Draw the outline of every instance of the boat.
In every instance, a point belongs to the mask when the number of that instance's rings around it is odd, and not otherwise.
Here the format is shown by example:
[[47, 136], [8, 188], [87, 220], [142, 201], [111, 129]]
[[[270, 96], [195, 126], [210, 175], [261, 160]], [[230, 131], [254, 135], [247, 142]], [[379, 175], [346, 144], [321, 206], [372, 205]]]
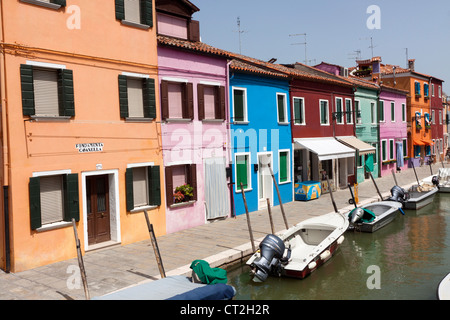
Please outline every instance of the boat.
[[351, 211], [348, 215], [350, 223], [349, 229], [359, 230], [357, 231], [372, 233], [380, 229], [388, 224], [394, 220], [400, 210], [403, 214], [402, 209], [403, 203], [396, 201], [387, 201], [383, 201], [367, 204], [356, 208]]
[[308, 219], [297, 224], [278, 236], [273, 234], [267, 235], [260, 244], [258, 249], [250, 258], [246, 263], [252, 269], [253, 281], [258, 282], [263, 282], [267, 279], [269, 275], [276, 276], [282, 276], [303, 279], [313, 272], [331, 258], [344, 240], [344, 234], [349, 225], [349, 220], [340, 213], [335, 212]]
[[407, 193], [409, 196], [407, 200], [403, 204], [403, 208], [406, 209], [417, 210], [422, 208], [429, 204], [433, 201], [435, 195], [438, 191], [438, 187], [426, 183], [422, 183], [422, 185], [415, 185], [411, 186]]
[[439, 284], [437, 292], [437, 296], [439, 300], [450, 300], [450, 274], [449, 272]]
[[424, 179], [423, 181], [428, 184], [433, 183], [436, 185], [440, 193], [450, 193], [450, 168], [439, 168], [439, 172], [437, 175], [433, 175]]

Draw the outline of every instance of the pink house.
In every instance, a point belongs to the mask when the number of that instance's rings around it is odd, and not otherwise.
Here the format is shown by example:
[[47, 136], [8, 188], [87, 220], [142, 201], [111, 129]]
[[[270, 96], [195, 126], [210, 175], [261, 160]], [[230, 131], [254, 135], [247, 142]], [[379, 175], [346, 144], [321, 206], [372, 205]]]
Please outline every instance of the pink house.
[[228, 53], [199, 42], [199, 23], [191, 18], [199, 9], [188, 1], [156, 1], [158, 32], [158, 72], [160, 88], [161, 114], [162, 123], [161, 128], [163, 159], [165, 168], [166, 210], [166, 232], [170, 233], [204, 224], [211, 220], [230, 216], [230, 190], [228, 185], [227, 170], [230, 160], [228, 147], [229, 143], [227, 134], [228, 104], [227, 98]]
[[407, 91], [396, 89], [383, 85], [382, 84], [379, 96], [378, 116], [380, 145], [379, 156], [379, 161], [381, 161], [381, 176], [391, 174], [391, 170], [401, 170], [407, 168], [409, 158], [407, 144], [407, 122], [406, 99]]

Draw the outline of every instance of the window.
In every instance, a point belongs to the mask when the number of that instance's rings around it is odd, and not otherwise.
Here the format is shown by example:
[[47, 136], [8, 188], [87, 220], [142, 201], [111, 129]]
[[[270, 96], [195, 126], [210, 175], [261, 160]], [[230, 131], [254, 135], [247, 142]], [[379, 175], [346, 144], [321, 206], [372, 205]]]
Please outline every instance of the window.
[[139, 27], [145, 29], [153, 26], [153, 5], [152, 0], [115, 0], [116, 19], [121, 21], [124, 24], [131, 26]]
[[[165, 169], [166, 197], [167, 205], [170, 206], [176, 203], [184, 202], [197, 201], [197, 185], [196, 164], [183, 164], [179, 165], [167, 166]], [[185, 194], [180, 200], [175, 194], [177, 187], [181, 187], [185, 185], [192, 188], [192, 193], [189, 195]]]
[[439, 110], [439, 124], [442, 125], [442, 118], [443, 120], [442, 115], [442, 110]]
[[372, 102], [371, 103], [371, 122], [372, 124], [376, 124], [377, 119], [376, 118], [377, 113], [376, 110], [376, 103]]
[[247, 109], [247, 94], [246, 89], [240, 88], [234, 88], [233, 86], [233, 102], [232, 100], [233, 106], [233, 117], [235, 122], [247, 122], [248, 120]]
[[395, 102], [391, 102], [391, 122], [395, 122]]
[[338, 124], [342, 124], [344, 123], [343, 118], [344, 112], [343, 114], [342, 98], [336, 98], [336, 123]]
[[198, 114], [199, 120], [213, 120], [218, 119], [225, 120], [225, 90], [224, 86], [216, 85], [207, 85], [201, 83], [197, 85], [198, 109]]
[[[55, 68], [44, 68], [39, 66], [39, 62], [34, 65], [21, 65], [20, 69], [22, 96], [22, 107], [23, 115], [42, 117], [75, 117], [73, 74], [71, 70]], [[49, 65], [44, 63], [41, 65]]]
[[436, 153], [436, 143], [435, 139], [432, 139], [433, 144], [431, 148], [431, 152], [434, 156]]
[[278, 123], [288, 123], [287, 111], [287, 107], [286, 94], [283, 94], [277, 93], [277, 107]]
[[321, 125], [329, 125], [329, 115], [328, 100], [321, 100], [319, 101], [320, 105], [320, 121]]
[[414, 145], [414, 157], [416, 158], [420, 157], [421, 151], [421, 147], [417, 145]]
[[385, 117], [384, 114], [385, 116], [384, 106], [384, 102], [385, 101], [381, 100], [379, 102], [380, 109], [379, 110], [379, 122], [383, 122], [385, 121]]
[[[431, 113], [431, 120], [432, 124], [435, 124], [435, 110], [432, 110]], [[427, 115], [426, 113], [425, 116]]]
[[403, 102], [402, 105], [402, 122], [406, 122], [406, 106]]
[[143, 77], [132, 77], [124, 75], [119, 75], [119, 96], [120, 114], [121, 118], [132, 119], [152, 119], [156, 118], [155, 82], [154, 79]]
[[415, 87], [415, 94], [416, 96], [420, 96], [421, 94], [421, 89], [420, 82], [415, 81], [417, 82], [414, 83]]
[[23, 2], [41, 6], [44, 7], [54, 9], [58, 9], [61, 7], [65, 7], [66, 5], [66, 0], [20, 0]]
[[441, 98], [442, 98], [442, 87], [440, 86], [438, 86], [438, 97]]
[[361, 113], [360, 102], [359, 100], [355, 100], [354, 102], [355, 106], [355, 110], [356, 116], [357, 121], [355, 122], [360, 123], [361, 123], [362, 119], [361, 121]]
[[394, 141], [393, 139], [389, 139], [389, 159], [391, 160], [395, 159], [394, 154]]
[[172, 81], [166, 80], [161, 80], [161, 102], [162, 120], [173, 120], [177, 119], [194, 120], [194, 115], [193, 88], [193, 84], [183, 80]]
[[373, 156], [373, 164], [376, 165], [378, 161], [378, 147], [377, 143], [373, 143], [371, 144], [375, 149], [375, 154]]
[[425, 156], [430, 156], [431, 154], [431, 146], [427, 145], [426, 147], [425, 145]]
[[305, 121], [305, 105], [304, 98], [295, 98], [293, 99], [294, 109], [294, 124], [299, 124], [303, 125], [306, 124]]
[[428, 83], [424, 83], [424, 97], [428, 98], [429, 96], [429, 85]]
[[387, 140], [382, 140], [381, 143], [381, 150], [382, 160], [383, 162], [388, 160], [387, 155]]
[[288, 150], [280, 150], [279, 153], [279, 184], [283, 183], [290, 182], [290, 151]]
[[130, 165], [126, 170], [125, 176], [126, 184], [126, 201], [127, 211], [131, 211], [140, 208], [144, 208], [150, 206], [157, 206], [161, 205], [160, 175], [160, 166], [154, 166]]
[[73, 218], [79, 222], [79, 206], [78, 183], [78, 174], [58, 174], [46, 173], [44, 174], [38, 174], [29, 179], [29, 186], [30, 221], [32, 230], [38, 229], [44, 226], [60, 222], [70, 222]]
[[240, 153], [235, 155], [235, 172], [236, 178], [235, 176], [236, 186], [236, 192], [241, 192], [241, 182], [244, 189], [245, 190], [251, 189], [250, 155], [249, 153]]
[[432, 97], [436, 96], [435, 95], [435, 88], [434, 84], [431, 85]]
[[407, 149], [407, 139], [403, 139], [403, 156], [404, 158], [408, 156]]
[[350, 99], [345, 99], [346, 109], [345, 108], [346, 114], [346, 120], [348, 124], [352, 124], [353, 122], [352, 102]]

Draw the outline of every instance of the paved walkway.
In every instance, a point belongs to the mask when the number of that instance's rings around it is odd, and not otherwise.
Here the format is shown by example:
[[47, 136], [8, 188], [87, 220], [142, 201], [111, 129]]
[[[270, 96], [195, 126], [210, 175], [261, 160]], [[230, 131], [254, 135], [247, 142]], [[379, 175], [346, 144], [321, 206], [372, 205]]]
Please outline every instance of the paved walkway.
[[[246, 214], [218, 221], [175, 233], [162, 236], [157, 239], [166, 275], [190, 274], [189, 264], [196, 259], [207, 260], [213, 268], [236, 262], [252, 253], [252, 248], [248, 231]], [[89, 290], [91, 298], [109, 293], [134, 284], [159, 278], [159, 271], [150, 240], [124, 246], [116, 246], [86, 253], [84, 260]], [[16, 299], [21, 300], [64, 300], [69, 299], [82, 300], [86, 299], [82, 284], [76, 274], [78, 267], [77, 258], [13, 274], [0, 271], [0, 300]], [[330, 194], [324, 194], [318, 199], [305, 202], [297, 201], [285, 204], [284, 209], [290, 227], [306, 219], [334, 211]], [[256, 245], [271, 231], [267, 209], [249, 214]], [[358, 185], [359, 204], [380, 200], [372, 180], [369, 179]], [[333, 193], [337, 207], [342, 214], [354, 207], [347, 202], [351, 197], [347, 188]], [[417, 181], [412, 168], [396, 174], [397, 182], [405, 188]], [[375, 179], [380, 191], [387, 198], [394, 183], [392, 175]], [[276, 232], [286, 230], [279, 205], [271, 209]], [[430, 166], [424, 166], [416, 169], [418, 177], [422, 179], [430, 175]], [[434, 173], [438, 173], [439, 163], [432, 166]]]

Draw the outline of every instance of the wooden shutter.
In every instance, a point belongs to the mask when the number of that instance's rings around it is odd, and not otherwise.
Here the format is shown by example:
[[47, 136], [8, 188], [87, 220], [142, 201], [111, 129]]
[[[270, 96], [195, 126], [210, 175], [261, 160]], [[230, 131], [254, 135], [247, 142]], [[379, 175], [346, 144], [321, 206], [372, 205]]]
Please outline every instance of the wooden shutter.
[[242, 182], [243, 187], [245, 190], [248, 186], [248, 179], [247, 175], [248, 173], [248, 160], [246, 155], [241, 155], [243, 156], [237, 156], [236, 159], [236, 178], [237, 190], [241, 189], [240, 183]]
[[226, 118], [226, 112], [225, 93], [225, 88], [224, 86], [220, 86], [219, 88], [218, 86], [218, 93], [219, 99], [218, 97], [219, 105], [219, 112], [220, 113], [216, 114], [216, 119], [221, 119], [225, 120]]
[[233, 103], [234, 101], [234, 111], [233, 118], [234, 116], [234, 121], [244, 121], [244, 91], [242, 90], [234, 90], [233, 94], [234, 96]]
[[73, 70], [61, 69], [58, 72], [58, 92], [59, 114], [61, 116], [71, 116], [71, 117], [75, 116], [74, 95]]
[[277, 99], [278, 111], [278, 122], [283, 123], [285, 122], [284, 102], [284, 96], [282, 95], [278, 95]]
[[134, 209], [134, 202], [133, 183], [133, 169], [131, 168], [127, 168], [126, 171], [125, 175], [126, 193], [126, 211], [130, 211]]
[[202, 120], [205, 119], [205, 108], [204, 89], [204, 85], [202, 84], [198, 84], [197, 87], [198, 106], [198, 120]]
[[199, 21], [194, 20], [190, 20], [188, 23], [188, 40], [195, 42], [200, 41], [200, 32]]
[[128, 94], [127, 81], [127, 77], [122, 75], [119, 75], [118, 83], [119, 85], [119, 97], [120, 113], [120, 117], [123, 118], [128, 118], [129, 114], [128, 109]]
[[185, 109], [183, 113], [183, 118], [185, 118], [193, 120], [194, 118], [194, 111], [193, 92], [193, 84], [191, 83], [186, 83], [185, 100], [185, 104], [184, 102]]
[[124, 0], [115, 0], [115, 7], [116, 19], [119, 20], [124, 20], [125, 18], [125, 5]]
[[78, 222], [80, 218], [79, 211], [79, 193], [78, 174], [68, 174], [64, 176], [64, 199], [65, 199], [64, 203], [65, 207], [64, 214], [64, 221], [71, 221], [73, 217], [74, 220]]
[[165, 174], [166, 194], [166, 198], [167, 206], [169, 206], [173, 204], [173, 182], [172, 171], [172, 167], [166, 167], [165, 170]]
[[21, 81], [22, 99], [22, 107], [23, 115], [27, 116], [28, 115], [34, 115], [35, 113], [34, 85], [33, 84], [33, 67], [28, 65], [21, 65], [20, 68]]
[[29, 195], [30, 217], [31, 230], [36, 230], [42, 226], [41, 217], [41, 212], [40, 189], [40, 177], [32, 177], [29, 181]]
[[190, 169], [188, 170], [189, 174], [189, 183], [193, 189], [193, 200], [197, 200], [197, 179], [196, 166], [197, 165], [193, 164], [187, 167]]
[[168, 82], [164, 80], [162, 80], [161, 83], [161, 112], [162, 112], [161, 116], [162, 120], [167, 120], [169, 117], [169, 110], [168, 87]]
[[141, 8], [140, 6], [141, 14], [141, 23], [147, 25], [151, 27], [153, 27], [153, 7], [152, 0], [141, 0]]
[[288, 172], [287, 163], [287, 157], [288, 153], [286, 152], [280, 152], [280, 160], [279, 158], [280, 164], [280, 182], [286, 182], [288, 177], [287, 172]]
[[161, 204], [161, 191], [160, 180], [161, 182], [160, 175], [160, 166], [153, 166], [148, 168], [148, 172], [149, 178], [148, 176], [149, 186], [149, 204], [151, 205], [160, 206]]
[[143, 90], [144, 113], [144, 118], [150, 118], [155, 119], [156, 117], [156, 105], [155, 84], [155, 80], [150, 78], [148, 79], [144, 79]]

